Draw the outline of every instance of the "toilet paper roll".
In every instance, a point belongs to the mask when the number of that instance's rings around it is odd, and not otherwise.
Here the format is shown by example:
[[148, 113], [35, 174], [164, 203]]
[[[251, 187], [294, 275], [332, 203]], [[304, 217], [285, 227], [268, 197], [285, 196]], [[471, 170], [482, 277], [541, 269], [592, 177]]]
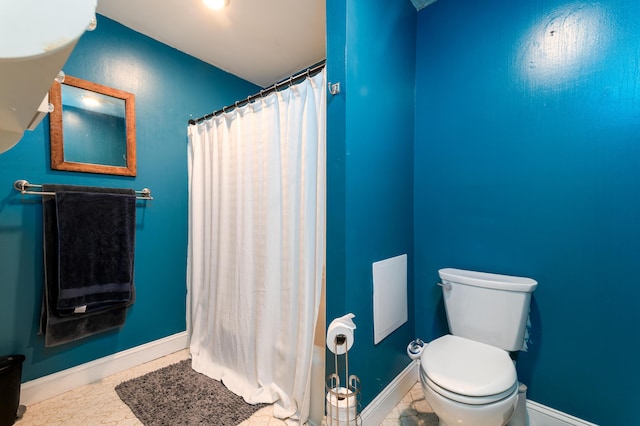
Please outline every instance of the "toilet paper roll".
[[357, 412], [356, 408], [357, 404], [356, 398], [353, 392], [343, 387], [336, 387], [326, 394], [326, 407], [328, 424], [351, 425], [356, 425], [356, 420]]
[[[338, 355], [346, 353], [352, 346], [354, 342], [354, 331], [356, 327], [352, 320], [356, 316], [350, 313], [342, 317], [334, 319], [330, 324], [327, 330], [327, 338], [326, 343], [329, 350]], [[344, 341], [340, 338], [344, 335]]]

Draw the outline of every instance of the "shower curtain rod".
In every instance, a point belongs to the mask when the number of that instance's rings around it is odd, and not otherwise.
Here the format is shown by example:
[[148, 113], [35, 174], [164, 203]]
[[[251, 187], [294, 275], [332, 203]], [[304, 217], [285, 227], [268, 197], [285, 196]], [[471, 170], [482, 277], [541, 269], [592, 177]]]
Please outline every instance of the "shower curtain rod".
[[325, 66], [326, 60], [322, 60], [316, 64], [306, 69], [295, 74], [290, 77], [267, 88], [262, 90], [258, 93], [250, 96], [245, 99], [236, 102], [197, 119], [190, 119], [188, 122], [189, 125], [200, 123], [213, 117], [220, 114], [250, 103], [255, 100], [265, 96], [284, 87], [288, 87], [302, 80], [307, 77], [311, 77], [321, 71]]

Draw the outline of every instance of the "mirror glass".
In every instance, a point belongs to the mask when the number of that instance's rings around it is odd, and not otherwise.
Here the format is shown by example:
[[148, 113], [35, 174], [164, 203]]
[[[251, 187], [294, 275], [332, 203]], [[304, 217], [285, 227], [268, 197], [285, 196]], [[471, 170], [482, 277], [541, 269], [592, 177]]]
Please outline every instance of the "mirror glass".
[[55, 108], [50, 116], [51, 154], [51, 169], [84, 172], [113, 174], [128, 176], [136, 176], [134, 95], [129, 93], [66, 75], [63, 84], [55, 82], [50, 91], [50, 101]]

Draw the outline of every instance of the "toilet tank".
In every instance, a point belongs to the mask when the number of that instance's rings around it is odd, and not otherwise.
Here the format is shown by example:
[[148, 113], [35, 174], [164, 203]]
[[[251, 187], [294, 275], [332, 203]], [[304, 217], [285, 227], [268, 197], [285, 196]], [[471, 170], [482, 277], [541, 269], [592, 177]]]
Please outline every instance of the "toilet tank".
[[517, 351], [522, 348], [530, 304], [531, 294], [537, 286], [537, 282], [529, 278], [511, 276], [449, 268], [439, 270], [439, 274], [442, 281], [443, 295], [449, 327], [451, 334], [484, 343], [510, 351]]

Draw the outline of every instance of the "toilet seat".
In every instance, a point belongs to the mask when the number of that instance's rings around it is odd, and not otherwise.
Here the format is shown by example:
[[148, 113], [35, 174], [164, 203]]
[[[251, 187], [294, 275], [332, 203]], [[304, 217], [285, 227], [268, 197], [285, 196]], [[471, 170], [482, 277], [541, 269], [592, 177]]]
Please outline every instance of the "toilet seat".
[[506, 351], [489, 345], [453, 335], [445, 335], [433, 341], [426, 346], [421, 357], [421, 375], [434, 390], [443, 396], [462, 403], [471, 404], [485, 404], [505, 398], [518, 389], [517, 375], [512, 361]]
[[441, 387], [428, 378], [423, 371], [421, 373], [423, 382], [435, 392], [446, 398], [463, 404], [474, 405], [482, 405], [491, 404], [509, 397], [517, 393], [518, 389], [518, 382], [514, 383], [512, 387], [501, 393], [487, 396], [480, 396], [482, 397], [474, 396], [472, 397], [455, 393]]

